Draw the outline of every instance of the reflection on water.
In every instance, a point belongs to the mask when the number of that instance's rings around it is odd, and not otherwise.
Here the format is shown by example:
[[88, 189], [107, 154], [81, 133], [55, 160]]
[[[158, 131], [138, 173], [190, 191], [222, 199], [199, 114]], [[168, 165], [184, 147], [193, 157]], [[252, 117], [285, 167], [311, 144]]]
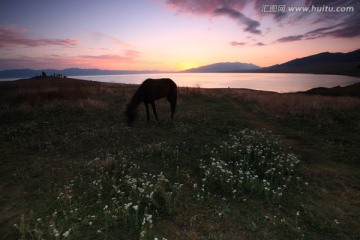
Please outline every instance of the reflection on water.
[[120, 75], [79, 76], [73, 78], [105, 82], [139, 84], [147, 78], [161, 78], [166, 77], [171, 78], [176, 82], [178, 86], [185, 87], [220, 88], [245, 88], [259, 90], [281, 92], [290, 92], [303, 91], [318, 87], [327, 87], [344, 86], [360, 82], [360, 78], [352, 77], [348, 76], [332, 75], [300, 74], [270, 73], [159, 73], [155, 74], [142, 74]]
[[344, 86], [360, 82], [360, 78], [346, 76], [332, 75], [299, 74], [272, 73], [159, 73], [155, 74], [142, 74], [120, 75], [109, 75], [87, 76], [77, 76], [73, 78], [105, 82], [139, 84], [147, 78], [161, 78], [166, 77], [171, 78], [176, 82], [178, 86], [186, 87], [219, 88], [245, 88], [259, 90], [282, 92], [288, 92], [303, 91], [318, 87], [325, 87]]

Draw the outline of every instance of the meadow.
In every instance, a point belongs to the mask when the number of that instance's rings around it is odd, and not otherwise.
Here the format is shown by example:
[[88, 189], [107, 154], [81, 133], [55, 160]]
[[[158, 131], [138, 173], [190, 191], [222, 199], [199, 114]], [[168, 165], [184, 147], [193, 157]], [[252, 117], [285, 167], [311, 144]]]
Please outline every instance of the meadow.
[[0, 165], [0, 236], [9, 239], [359, 239], [360, 187], [359, 155], [360, 143], [360, 99], [356, 97], [335, 97], [295, 93], [283, 94], [242, 89], [218, 89], [178, 88], [178, 106], [174, 121], [170, 119], [170, 108], [165, 98], [157, 102], [159, 121], [146, 122], [145, 107], [139, 106], [138, 119], [131, 128], [126, 125], [123, 112], [137, 86], [48, 77], [0, 83]]

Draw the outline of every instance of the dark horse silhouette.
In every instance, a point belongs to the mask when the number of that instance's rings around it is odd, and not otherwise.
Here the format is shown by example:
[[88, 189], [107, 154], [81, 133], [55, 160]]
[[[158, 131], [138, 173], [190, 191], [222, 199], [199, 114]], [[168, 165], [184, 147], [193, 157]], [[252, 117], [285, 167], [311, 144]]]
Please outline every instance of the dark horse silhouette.
[[133, 96], [130, 102], [127, 106], [125, 114], [126, 114], [128, 124], [130, 127], [132, 123], [136, 117], [136, 109], [140, 103], [144, 102], [145, 106], [147, 115], [147, 121], [150, 121], [149, 109], [148, 105], [151, 104], [156, 120], [158, 120], [155, 104], [155, 100], [161, 99], [165, 96], [170, 103], [171, 109], [171, 118], [173, 118], [175, 112], [177, 100], [177, 86], [175, 82], [168, 78], [163, 78], [161, 79], [146, 79], [139, 87]]

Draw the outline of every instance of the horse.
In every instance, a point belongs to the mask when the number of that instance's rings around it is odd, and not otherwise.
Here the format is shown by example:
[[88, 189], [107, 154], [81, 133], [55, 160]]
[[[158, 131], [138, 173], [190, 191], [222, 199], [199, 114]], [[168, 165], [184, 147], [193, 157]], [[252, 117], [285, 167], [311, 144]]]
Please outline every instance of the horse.
[[173, 119], [176, 107], [177, 101], [177, 87], [176, 83], [172, 80], [168, 78], [162, 78], [160, 79], [146, 79], [139, 87], [133, 96], [131, 100], [127, 106], [125, 113], [127, 118], [127, 122], [129, 126], [135, 121], [136, 117], [136, 110], [139, 104], [143, 102], [145, 106], [146, 110], [147, 117], [147, 121], [150, 121], [149, 109], [148, 105], [150, 104], [153, 110], [156, 120], [158, 121], [157, 113], [156, 111], [155, 100], [157, 100], [166, 97], [170, 104], [171, 110], [171, 118]]

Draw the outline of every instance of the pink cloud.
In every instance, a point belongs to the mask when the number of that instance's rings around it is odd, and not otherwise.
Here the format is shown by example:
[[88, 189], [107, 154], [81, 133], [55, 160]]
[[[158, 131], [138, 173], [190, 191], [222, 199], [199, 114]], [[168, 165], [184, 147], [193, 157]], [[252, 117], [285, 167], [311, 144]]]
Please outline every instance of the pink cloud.
[[124, 54], [123, 55], [111, 54], [93, 55], [83, 55], [79, 56], [79, 58], [86, 59], [93, 59], [105, 61], [120, 61], [118, 62], [125, 61], [133, 61], [138, 57], [140, 56], [140, 52], [133, 50], [126, 50]]
[[56, 65], [56, 69], [60, 69], [72, 67], [88, 68], [90, 67], [106, 69], [127, 69], [140, 68], [139, 66], [143, 61], [140, 59], [141, 53], [135, 50], [130, 49], [125, 51], [121, 54], [110, 54], [88, 55], [77, 55], [71, 56], [67, 55], [51, 54], [44, 56], [33, 57], [31, 56], [26, 56], [6, 57], [0, 58], [0, 69], [26, 68], [39, 69], [54, 68]]
[[124, 47], [129, 47], [132, 46], [128, 43], [122, 40], [112, 36], [108, 35], [104, 33], [98, 32], [93, 32], [92, 35], [97, 38], [98, 38], [102, 39], [101, 38], [111, 41], [113, 44]]
[[27, 31], [24, 29], [20, 29], [12, 27], [8, 28], [2, 27], [4, 28], [0, 28], [0, 48], [11, 47], [16, 46], [20, 46], [35, 47], [52, 45], [53, 46], [60, 46], [69, 47], [78, 45], [79, 40], [67, 38], [69, 39], [31, 39], [25, 36], [24, 36]]
[[304, 37], [304, 35], [293, 35], [289, 36], [283, 37], [277, 40], [277, 42], [290, 42], [302, 40]]
[[168, 0], [167, 2], [168, 6], [174, 9], [179, 9], [180, 12], [187, 12], [196, 15], [222, 16], [224, 16], [234, 20], [241, 26], [245, 26], [244, 31], [249, 32], [253, 34], [261, 34], [261, 31], [257, 28], [261, 25], [259, 22], [250, 18], [243, 13], [242, 10], [249, 2], [248, 0], [200, 0]]
[[260, 23], [259, 22], [249, 18], [239, 11], [235, 10], [236, 9], [222, 7], [215, 10], [214, 13], [216, 15], [221, 15], [226, 16], [235, 20], [241, 25], [245, 25], [246, 26], [244, 30], [245, 32], [249, 32], [253, 34], [261, 34], [261, 31], [257, 29], [260, 25]]
[[244, 42], [238, 42], [234, 41], [230, 43], [232, 46], [243, 46], [247, 44]]
[[69, 68], [67, 67], [73, 67], [72, 63], [74, 62], [74, 59], [59, 57], [51, 56], [39, 57], [17, 56], [19, 57], [7, 58], [0, 58], [0, 63], [1, 69], [13, 69], [24, 68], [39, 69], [54, 68], [55, 65], [57, 69]]
[[[360, 3], [358, 0], [332, 1], [308, 0], [303, 1], [291, 0], [233, 0], [166, 0], [167, 6], [178, 11], [180, 13], [186, 13], [194, 15], [213, 17], [216, 16], [221, 16], [229, 18], [235, 21], [239, 26], [243, 27], [243, 31], [253, 34], [267, 34], [267, 32], [261, 31], [263, 21], [268, 21], [263, 18], [265, 16], [272, 18], [279, 27], [290, 26], [301, 21], [307, 20], [312, 21], [305, 32], [300, 32], [292, 36], [285, 36], [277, 41], [281, 43], [327, 37], [344, 38], [360, 37], [360, 28], [359, 26], [360, 16], [357, 11], [360, 7]], [[354, 11], [342, 12], [328, 12], [324, 11], [306, 12], [291, 12], [286, 8], [295, 6], [315, 7], [321, 8], [324, 6], [334, 9], [348, 7], [353, 8]], [[285, 11], [278, 11], [267, 13], [263, 12], [264, 6], [285, 6]], [[248, 7], [253, 9], [252, 15], [246, 10]], [[322, 28], [316, 27], [316, 25], [322, 25]], [[254, 20], [255, 16], [258, 20]], [[312, 31], [312, 26], [315, 30]]]
[[234, 47], [243, 46], [261, 46], [259, 47], [263, 46], [268, 45], [261, 42], [257, 42], [254, 44], [250, 44], [243, 42], [238, 42], [234, 41], [229, 44], [232, 46], [236, 46]]
[[140, 52], [139, 51], [131, 50], [127, 50], [125, 53], [126, 56], [129, 57], [135, 58], [136, 57], [140, 56]]

